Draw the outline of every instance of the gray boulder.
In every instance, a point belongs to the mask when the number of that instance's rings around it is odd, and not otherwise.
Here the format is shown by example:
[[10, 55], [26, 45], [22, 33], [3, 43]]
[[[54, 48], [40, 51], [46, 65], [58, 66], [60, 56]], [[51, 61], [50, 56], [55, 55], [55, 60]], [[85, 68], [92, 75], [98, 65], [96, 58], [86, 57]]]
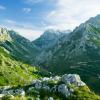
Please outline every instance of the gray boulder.
[[67, 97], [68, 96], [70, 95], [70, 92], [65, 84], [62, 84], [58, 86], [58, 92], [63, 94], [63, 95]]

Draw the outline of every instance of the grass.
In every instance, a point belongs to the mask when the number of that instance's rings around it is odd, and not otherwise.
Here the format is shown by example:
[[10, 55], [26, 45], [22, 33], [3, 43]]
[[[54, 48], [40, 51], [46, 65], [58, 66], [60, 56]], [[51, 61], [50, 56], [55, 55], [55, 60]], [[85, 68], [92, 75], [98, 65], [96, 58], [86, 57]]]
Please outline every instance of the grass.
[[[0, 47], [0, 86], [16, 85], [20, 85], [27, 84], [34, 79], [36, 79], [42, 77], [44, 74], [45, 76], [45, 71], [47, 75], [47, 72], [44, 70], [40, 69], [33, 66], [28, 65], [18, 61], [14, 60], [9, 54], [9, 53], [6, 52], [5, 49]], [[44, 73], [43, 75], [40, 73]]]

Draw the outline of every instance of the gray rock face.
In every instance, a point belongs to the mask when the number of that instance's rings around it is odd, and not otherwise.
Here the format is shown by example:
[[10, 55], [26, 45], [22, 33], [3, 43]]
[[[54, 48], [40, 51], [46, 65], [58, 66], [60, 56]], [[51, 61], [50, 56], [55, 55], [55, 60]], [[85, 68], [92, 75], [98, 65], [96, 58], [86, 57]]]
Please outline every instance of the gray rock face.
[[44, 35], [42, 35], [36, 40], [32, 42], [34, 44], [42, 51], [46, 50], [53, 47], [53, 46], [59, 42], [59, 39], [71, 32], [70, 30], [66, 31], [52, 30], [47, 30], [42, 34]]
[[68, 90], [67, 85], [63, 84], [62, 84], [58, 86], [58, 92], [64, 94], [62, 95], [69, 96], [70, 95], [70, 91]]
[[85, 83], [81, 81], [80, 76], [76, 74], [65, 74], [64, 76], [63, 74], [61, 81], [62, 79], [62, 83], [63, 82], [66, 84], [73, 84], [77, 86], [85, 86], [86, 84]]
[[6, 28], [0, 28], [0, 34], [7, 34], [8, 33]]
[[49, 97], [48, 100], [54, 100], [53, 97]]
[[7, 29], [5, 28], [0, 28], [0, 42], [4, 42], [3, 43], [6, 41], [12, 41], [12, 40], [9, 34], [8, 33]]

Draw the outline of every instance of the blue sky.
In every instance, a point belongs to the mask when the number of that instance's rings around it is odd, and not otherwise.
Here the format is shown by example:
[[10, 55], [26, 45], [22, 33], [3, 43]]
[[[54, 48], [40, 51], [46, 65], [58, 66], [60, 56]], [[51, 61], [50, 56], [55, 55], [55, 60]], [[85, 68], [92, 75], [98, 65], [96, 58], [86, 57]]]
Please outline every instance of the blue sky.
[[39, 37], [45, 30], [50, 29], [57, 29], [62, 30], [73, 29], [81, 23], [85, 21], [91, 17], [95, 16], [98, 14], [100, 14], [100, 0], [0, 0], [0, 25], [1, 27], [5, 27], [9, 29], [12, 29], [18, 32], [22, 35], [31, 40], [33, 40]]

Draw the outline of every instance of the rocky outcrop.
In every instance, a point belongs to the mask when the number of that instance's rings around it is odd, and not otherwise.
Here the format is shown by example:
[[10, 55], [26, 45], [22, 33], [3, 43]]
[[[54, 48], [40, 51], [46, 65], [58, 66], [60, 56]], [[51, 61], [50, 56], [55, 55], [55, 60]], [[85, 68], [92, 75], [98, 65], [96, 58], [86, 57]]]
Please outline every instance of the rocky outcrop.
[[[26, 91], [26, 88], [24, 91], [24, 88], [14, 89], [7, 89], [9, 88], [5, 89], [1, 89], [0, 91], [1, 91], [0, 95], [12, 95], [17, 96], [15, 95], [25, 96], [26, 93], [30, 93], [32, 91], [37, 91], [39, 95], [40, 90], [41, 91], [42, 90], [54, 93], [57, 93], [62, 95], [66, 97], [70, 96], [74, 91], [76, 89], [82, 86], [86, 86], [86, 85], [85, 83], [81, 81], [80, 76], [76, 74], [66, 74], [62, 76], [49, 77], [51, 78], [49, 78], [45, 77], [40, 79], [34, 80], [32, 81]], [[53, 100], [53, 98], [51, 97], [49, 98], [47, 99], [49, 100]]]

